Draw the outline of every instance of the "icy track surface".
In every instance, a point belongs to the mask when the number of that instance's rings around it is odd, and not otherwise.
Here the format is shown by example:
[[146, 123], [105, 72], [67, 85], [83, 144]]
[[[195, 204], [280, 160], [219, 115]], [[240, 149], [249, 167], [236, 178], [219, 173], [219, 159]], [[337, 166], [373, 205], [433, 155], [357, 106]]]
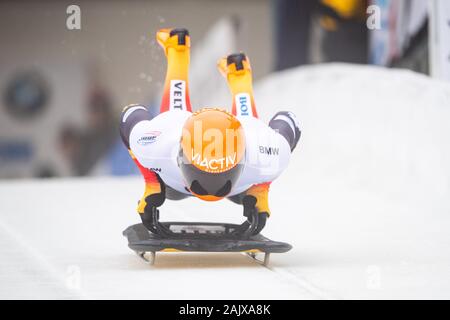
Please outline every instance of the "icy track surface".
[[[272, 185], [270, 199], [272, 215], [263, 233], [270, 238], [291, 243], [295, 249], [285, 254], [272, 254], [270, 268], [262, 267], [241, 254], [162, 253], [158, 255], [156, 265], [150, 268], [129, 250], [121, 233], [128, 225], [140, 221], [134, 208], [144, 186], [140, 178], [59, 179], [39, 181], [0, 181], [0, 298], [45, 298], [232, 299], [425, 298], [450, 298], [450, 86], [410, 72], [345, 65], [326, 65], [297, 69], [274, 75], [258, 84], [256, 90], [256, 102], [263, 118], [268, 119], [276, 110], [287, 109], [295, 112], [302, 123], [303, 136], [287, 171]], [[166, 202], [162, 210], [163, 220], [242, 221], [241, 209], [230, 202], [205, 203], [195, 198], [179, 202]]]

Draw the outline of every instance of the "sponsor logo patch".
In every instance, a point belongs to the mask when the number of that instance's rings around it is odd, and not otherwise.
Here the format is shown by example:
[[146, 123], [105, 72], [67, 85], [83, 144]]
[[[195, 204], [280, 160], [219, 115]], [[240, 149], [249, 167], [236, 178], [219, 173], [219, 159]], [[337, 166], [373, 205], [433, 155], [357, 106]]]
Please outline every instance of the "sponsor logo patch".
[[259, 147], [259, 152], [263, 154], [270, 155], [274, 155], [278, 156], [279, 154], [279, 148], [274, 147], [260, 146]]
[[232, 156], [228, 156], [219, 158], [210, 159], [206, 157], [202, 157], [199, 153], [194, 153], [194, 150], [192, 150], [192, 162], [203, 169], [208, 172], [216, 172], [216, 173], [225, 171], [230, 168], [236, 165], [237, 155], [235, 151]]
[[170, 110], [178, 109], [179, 110], [187, 110], [186, 99], [186, 82], [182, 80], [171, 80], [170, 83]]
[[152, 131], [147, 133], [146, 133], [137, 140], [137, 143], [143, 146], [154, 143], [157, 139], [157, 137], [162, 133], [158, 131]]
[[235, 101], [237, 113], [238, 116], [248, 116], [252, 115], [250, 94], [246, 93], [240, 93], [235, 96]]

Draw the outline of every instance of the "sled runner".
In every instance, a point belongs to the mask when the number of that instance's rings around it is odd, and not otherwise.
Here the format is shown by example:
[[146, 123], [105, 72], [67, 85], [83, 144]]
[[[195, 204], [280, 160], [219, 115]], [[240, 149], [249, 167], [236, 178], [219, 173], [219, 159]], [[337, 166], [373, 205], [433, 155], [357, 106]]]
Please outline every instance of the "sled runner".
[[[215, 223], [200, 223], [192, 222], [188, 223], [168, 222], [160, 222], [174, 234], [169, 238], [150, 232], [143, 224], [136, 224], [131, 226], [124, 230], [123, 234], [128, 240], [128, 244], [129, 248], [136, 252], [139, 256], [151, 265], [155, 264], [156, 256], [156, 252], [175, 252], [179, 251], [190, 252], [242, 252], [266, 266], [268, 265], [270, 253], [283, 253], [290, 250], [292, 246], [286, 243], [273, 241], [259, 234], [243, 239], [236, 238], [233, 233], [240, 225], [235, 224]], [[259, 253], [264, 254], [264, 259], [261, 261], [256, 258]]]

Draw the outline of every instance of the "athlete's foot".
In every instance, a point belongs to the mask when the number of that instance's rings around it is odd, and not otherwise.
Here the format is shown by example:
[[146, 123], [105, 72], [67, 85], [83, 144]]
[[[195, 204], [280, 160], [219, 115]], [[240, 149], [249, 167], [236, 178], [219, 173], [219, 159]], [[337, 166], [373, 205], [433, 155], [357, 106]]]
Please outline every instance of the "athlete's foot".
[[222, 75], [228, 80], [228, 77], [234, 75], [234, 76], [243, 75], [247, 72], [251, 72], [251, 68], [250, 61], [244, 53], [234, 53], [236, 54], [231, 54], [226, 57], [224, 57], [218, 61], [218, 68]]
[[190, 46], [190, 39], [188, 30], [183, 28], [174, 28], [172, 29], [162, 29], [158, 31], [156, 36], [157, 40], [160, 45], [165, 51], [166, 56], [169, 48], [173, 48], [178, 51], [189, 50]]

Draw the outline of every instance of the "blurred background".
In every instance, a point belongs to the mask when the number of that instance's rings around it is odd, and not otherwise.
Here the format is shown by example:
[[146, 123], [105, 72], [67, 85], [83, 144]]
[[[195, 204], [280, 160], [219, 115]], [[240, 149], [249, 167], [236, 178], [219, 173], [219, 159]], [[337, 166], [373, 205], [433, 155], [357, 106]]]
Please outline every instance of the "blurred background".
[[405, 68], [446, 81], [450, 80], [450, 1], [440, 0], [245, 0], [220, 0], [80, 1], [75, 2], [42, 0], [38, 1], [0, 1], [0, 179], [19, 178], [100, 175], [121, 175], [138, 174], [119, 138], [117, 125], [120, 112], [125, 105], [136, 102], [146, 105], [155, 113], [159, 110], [159, 101], [165, 75], [165, 57], [155, 40], [156, 30], [167, 27], [184, 27], [190, 30], [192, 44], [190, 91], [194, 110], [206, 106], [229, 107], [228, 88], [214, 66], [219, 58], [234, 51], [244, 51], [251, 58], [255, 81], [274, 73], [304, 65], [337, 62], [378, 65], [387, 68]]

